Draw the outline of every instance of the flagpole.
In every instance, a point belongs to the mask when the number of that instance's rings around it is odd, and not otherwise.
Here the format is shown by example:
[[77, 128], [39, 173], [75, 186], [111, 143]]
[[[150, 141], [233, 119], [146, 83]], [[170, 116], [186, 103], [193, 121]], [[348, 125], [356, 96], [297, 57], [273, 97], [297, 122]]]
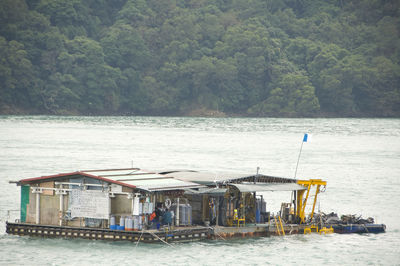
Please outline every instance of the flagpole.
[[305, 142], [307, 142], [308, 135], [309, 134], [305, 133], [303, 139], [301, 143], [301, 145], [298, 158], [295, 171], [294, 178], [295, 179], [296, 179], [298, 166], [302, 150], [303, 144]]

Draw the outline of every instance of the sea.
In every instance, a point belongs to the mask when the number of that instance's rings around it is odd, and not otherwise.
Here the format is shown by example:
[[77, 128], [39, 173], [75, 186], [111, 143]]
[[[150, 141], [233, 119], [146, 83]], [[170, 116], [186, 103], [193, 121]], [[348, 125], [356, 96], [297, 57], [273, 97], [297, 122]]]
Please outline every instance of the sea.
[[[37, 116], [0, 116], [0, 265], [340, 265], [400, 265], [400, 119], [319, 118], [315, 119], [251, 118], [140, 117], [136, 116], [112, 117]], [[20, 201], [20, 188], [9, 181], [80, 170], [137, 167], [144, 169], [180, 169], [205, 170], [217, 173], [227, 172], [256, 173], [258, 166], [260, 174], [294, 178], [298, 161], [296, 179], [318, 178], [327, 181], [326, 191], [319, 195], [316, 210], [326, 213], [351, 214], [373, 217], [376, 223], [384, 223], [387, 227], [386, 234], [346, 234], [273, 236], [264, 238], [224, 240], [211, 240], [171, 245], [122, 242], [110, 242], [98, 240], [56, 239], [9, 235], [5, 233], [5, 222], [17, 219]], [[291, 192], [264, 192], [268, 211], [277, 212], [281, 202], [290, 202]], [[303, 142], [304, 133], [310, 134], [307, 142]]]

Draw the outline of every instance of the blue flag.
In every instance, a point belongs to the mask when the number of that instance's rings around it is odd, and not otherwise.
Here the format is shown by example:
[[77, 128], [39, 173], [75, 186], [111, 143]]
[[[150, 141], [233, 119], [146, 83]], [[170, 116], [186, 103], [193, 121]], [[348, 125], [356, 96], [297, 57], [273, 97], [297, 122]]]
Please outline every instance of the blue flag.
[[303, 138], [303, 142], [307, 142], [308, 136], [308, 135], [309, 134], [305, 133]]

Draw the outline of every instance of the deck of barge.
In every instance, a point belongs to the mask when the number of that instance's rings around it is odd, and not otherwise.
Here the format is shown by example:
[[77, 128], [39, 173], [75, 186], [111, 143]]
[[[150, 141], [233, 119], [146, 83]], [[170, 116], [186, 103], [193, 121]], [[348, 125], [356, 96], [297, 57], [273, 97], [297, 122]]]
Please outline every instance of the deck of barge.
[[[189, 242], [210, 239], [244, 238], [263, 237], [283, 235], [304, 234], [313, 232], [326, 233], [377, 233], [384, 232], [386, 228], [384, 225], [347, 225], [347, 227], [353, 227], [353, 231], [347, 231], [339, 230], [338, 226], [334, 226], [331, 231], [314, 226], [301, 224], [286, 224], [279, 227], [274, 224], [246, 224], [245, 226], [235, 227], [213, 226], [215, 227], [194, 226], [167, 228], [138, 231], [128, 231], [105, 229], [82, 227], [69, 227], [63, 226], [41, 225], [22, 223], [11, 223], [7, 222], [6, 231], [8, 234], [44, 237], [79, 238], [97, 240], [126, 241], [151, 243], [172, 242]], [[352, 232], [357, 228], [358, 232]]]
[[126, 241], [151, 243], [164, 242], [185, 242], [196, 241], [210, 238], [210, 228], [200, 226], [180, 227], [176, 227], [172, 230], [165, 229], [161, 230], [128, 231], [117, 230], [80, 227], [55, 226], [51, 225], [41, 225], [22, 223], [11, 223], [7, 222], [6, 227], [6, 233], [23, 236], [55, 237], [74, 238], [80, 238], [96, 240]]
[[213, 231], [211, 232], [211, 236], [216, 239], [221, 238], [240, 238], [257, 237], [261, 237], [281, 235], [304, 234], [304, 230], [307, 228], [313, 232], [317, 231], [316, 227], [312, 228], [308, 225], [291, 224], [287, 224], [283, 225], [284, 234], [281, 227], [277, 229], [276, 225], [272, 224], [246, 224], [245, 226], [235, 227], [223, 227], [221, 226], [213, 227]]
[[[283, 235], [282, 230], [278, 232], [275, 225], [261, 224], [248, 224], [244, 226], [236, 227], [229, 227], [217, 226], [213, 227], [195, 226], [167, 228], [138, 231], [128, 231], [105, 229], [82, 227], [74, 227], [47, 225], [40, 225], [24, 223], [13, 223], [7, 222], [6, 229], [7, 233], [22, 236], [26, 235], [30, 236], [49, 237], [79, 238], [101, 240], [143, 242], [147, 243], [166, 242], [188, 242], [209, 239], [244, 238], [259, 237], [266, 237], [274, 235]], [[305, 225], [284, 225], [283, 228], [285, 235], [294, 234], [304, 234]]]

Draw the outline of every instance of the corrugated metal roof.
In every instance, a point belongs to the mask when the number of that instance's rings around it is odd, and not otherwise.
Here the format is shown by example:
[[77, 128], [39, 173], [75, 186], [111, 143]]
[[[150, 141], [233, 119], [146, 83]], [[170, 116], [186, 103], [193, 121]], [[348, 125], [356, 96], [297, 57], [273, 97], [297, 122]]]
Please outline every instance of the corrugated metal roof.
[[294, 179], [284, 178], [280, 177], [270, 176], [260, 174], [244, 173], [218, 172], [207, 172], [203, 171], [199, 172], [189, 171], [181, 171], [177, 172], [173, 172], [166, 175], [174, 178], [189, 182], [193, 182], [206, 185], [212, 185], [226, 183], [236, 182], [251, 181], [255, 180], [261, 183], [294, 183], [297, 181]]
[[118, 174], [102, 175], [98, 175], [112, 180], [121, 181], [138, 180], [142, 180], [142, 179], [146, 180], [151, 179], [171, 179], [172, 177], [161, 175], [154, 173], [141, 172], [141, 173], [125, 175], [126, 174]]
[[[67, 177], [73, 178], [85, 176], [106, 182], [113, 183], [132, 188], [137, 188], [151, 191], [174, 190], [179, 189], [204, 187], [205, 185], [212, 186], [223, 183], [227, 184], [233, 182], [235, 183], [255, 181], [261, 183], [281, 183], [288, 184], [293, 183], [297, 180], [284, 178], [244, 173], [216, 172], [212, 172], [185, 170], [163, 170], [154, 171], [135, 168], [125, 168], [123, 169], [113, 169], [91, 170], [87, 170], [69, 173], [26, 179], [19, 181], [19, 184], [23, 184], [39, 182], [46, 180], [55, 180]], [[274, 189], [271, 185], [268, 189], [264, 187], [265, 191], [272, 190], [278, 190], [278, 186]], [[289, 190], [296, 190], [294, 189], [286, 189]], [[283, 186], [280, 189], [281, 191]]]
[[174, 172], [166, 175], [177, 179], [189, 182], [193, 182], [201, 184], [210, 185], [217, 183], [228, 182], [231, 180], [236, 180], [242, 178], [253, 176], [248, 174], [221, 172], [199, 172], [185, 171], [181, 171], [179, 172]]
[[226, 193], [227, 189], [228, 188], [219, 188], [217, 187], [213, 188], [205, 187], [197, 190], [191, 189], [185, 189], [185, 194], [197, 194], [212, 195], [217, 196], [215, 195], [222, 196]]
[[37, 183], [44, 181], [53, 181], [62, 179], [67, 178], [74, 178], [87, 177], [95, 179], [109, 183], [112, 183], [132, 188], [135, 188], [135, 186], [128, 184], [123, 183], [119, 181], [106, 178], [78, 171], [79, 172], [63, 173], [54, 175], [31, 178], [23, 179], [17, 182], [18, 185]]
[[195, 188], [204, 187], [204, 186], [196, 183], [179, 180], [172, 177], [134, 168], [129, 168], [127, 169], [93, 170], [88, 170], [69, 173], [57, 174], [58, 175], [44, 176], [35, 178], [23, 179], [18, 182], [22, 184], [34, 183], [51, 180], [58, 180], [64, 178], [72, 178], [87, 177], [132, 188], [135, 188], [150, 191], [180, 190], [187, 188]]
[[118, 176], [132, 176], [141, 175], [156, 174], [156, 172], [148, 171], [142, 169], [136, 168], [130, 168], [126, 169], [120, 169], [100, 170], [85, 170], [80, 172], [88, 173], [93, 175], [105, 177]]
[[229, 184], [239, 189], [240, 192], [253, 192], [272, 191], [286, 191], [303, 190], [307, 189], [305, 187], [295, 183], [258, 183], [254, 184]]
[[141, 189], [149, 191], [157, 191], [174, 190], [178, 190], [188, 188], [200, 188], [205, 186], [195, 183], [182, 181], [177, 179], [169, 178], [166, 178], [162, 179], [151, 179], [143, 180], [145, 179], [139, 180], [132, 180], [122, 181], [127, 184], [133, 185], [138, 188]]

